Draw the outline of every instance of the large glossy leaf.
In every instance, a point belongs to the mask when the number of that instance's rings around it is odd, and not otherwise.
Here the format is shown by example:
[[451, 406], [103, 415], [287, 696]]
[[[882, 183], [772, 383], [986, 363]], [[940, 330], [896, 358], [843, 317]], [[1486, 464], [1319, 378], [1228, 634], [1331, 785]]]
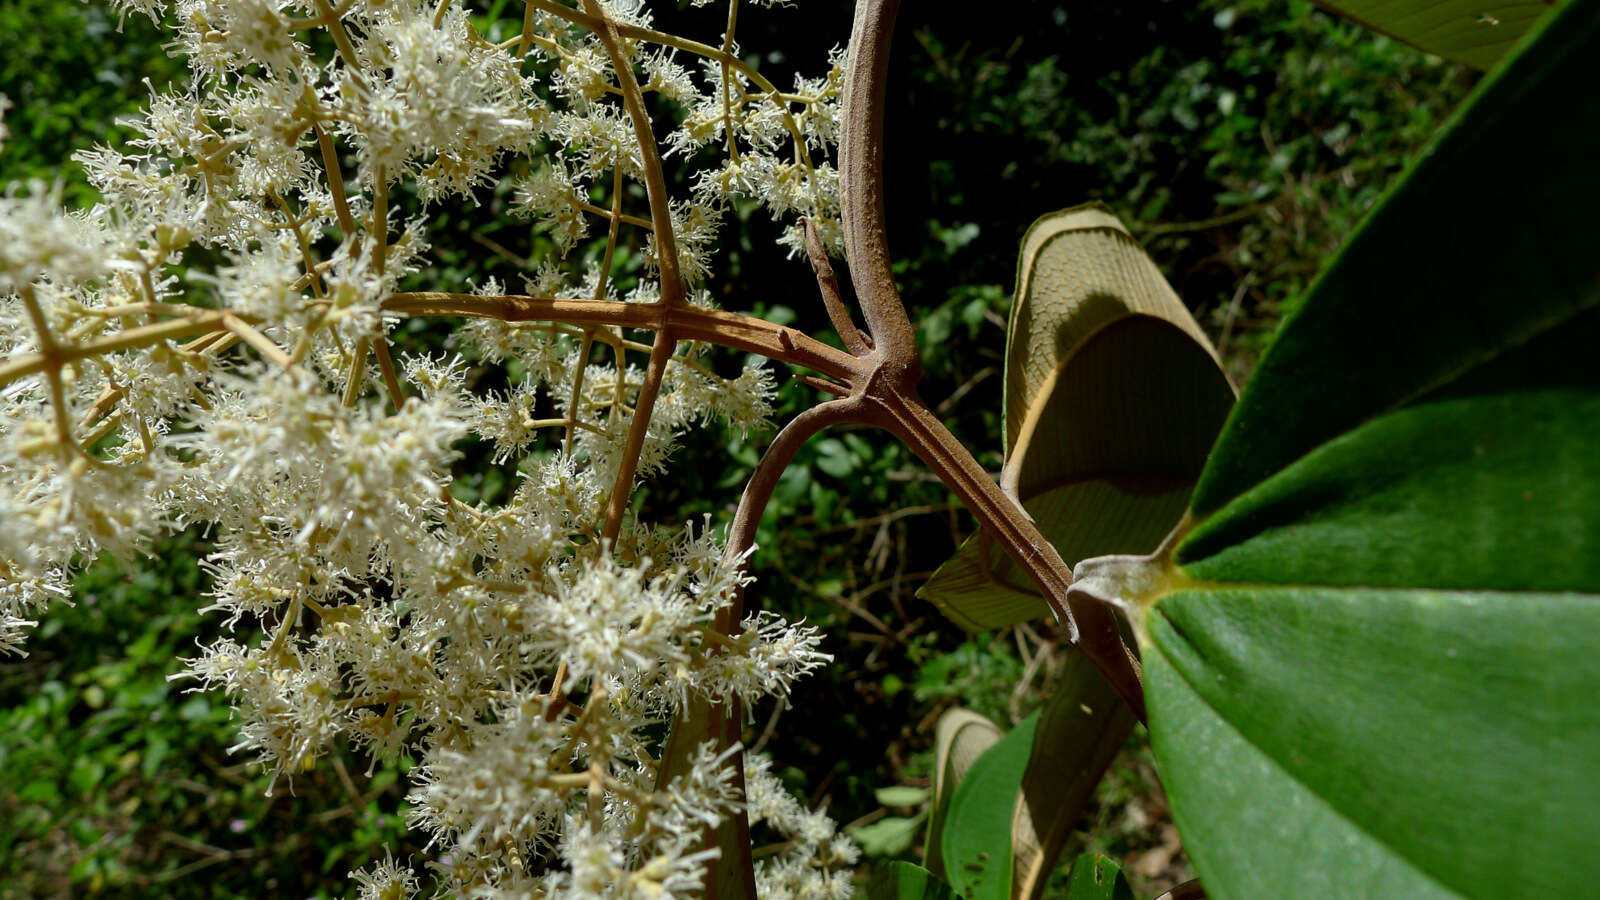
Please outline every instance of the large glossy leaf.
[[1318, 0], [1319, 5], [1356, 20], [1375, 30], [1398, 38], [1424, 50], [1481, 69], [1488, 69], [1516, 44], [1526, 31], [1554, 6], [1554, 0], [1524, 0], [1520, 2], [1475, 3], [1470, 0]]
[[1038, 712], [1028, 717], [981, 756], [955, 790], [941, 833], [941, 858], [944, 874], [957, 894], [969, 900], [1010, 900], [1012, 879], [1011, 826], [1020, 784], [1032, 746]]
[[1600, 408], [1600, 222], [1600, 0], [1573, 0], [1482, 85], [1428, 154], [1360, 229], [1283, 329], [1231, 417], [1195, 492], [1188, 529], [1152, 560], [1085, 562], [1080, 585], [1108, 593], [1113, 585], [1144, 615], [1142, 641], [1153, 744], [1186, 846], [1211, 897], [1585, 897], [1600, 883], [1600, 703]]
[[[1089, 205], [1052, 214], [1035, 223], [1024, 242], [1007, 351], [1005, 396], [1007, 456], [1002, 485], [1022, 504], [1063, 557], [1071, 561], [1114, 552], [1145, 552], [1153, 549], [1181, 516], [1192, 484], [1234, 398], [1209, 343], [1143, 250], [1104, 208]], [[1027, 576], [986, 533], [969, 539], [918, 593], [966, 629], [982, 631], [1048, 615], [1048, 608]]]

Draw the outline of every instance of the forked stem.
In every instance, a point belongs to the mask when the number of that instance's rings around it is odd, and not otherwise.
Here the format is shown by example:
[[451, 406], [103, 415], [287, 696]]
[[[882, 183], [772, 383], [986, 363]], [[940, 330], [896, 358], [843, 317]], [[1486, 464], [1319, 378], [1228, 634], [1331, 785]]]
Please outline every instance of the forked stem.
[[[804, 442], [826, 427], [855, 419], [859, 414], [859, 401], [853, 398], [825, 403], [800, 413], [785, 426], [764, 453], [743, 492], [724, 550], [724, 564], [745, 568], [760, 520], [780, 477]], [[684, 774], [702, 740], [714, 740], [727, 756], [742, 794], [744, 758], [738, 743], [745, 712], [737, 696], [713, 700], [696, 694], [690, 701], [690, 708], [676, 718], [663, 755], [657, 787], [665, 787], [667, 779]], [[755, 897], [748, 817], [742, 806], [718, 825], [705, 829], [705, 847], [720, 849], [719, 863], [708, 874], [704, 889], [706, 898]], [[715, 634], [733, 635], [743, 618], [743, 586], [734, 589], [714, 618]]]

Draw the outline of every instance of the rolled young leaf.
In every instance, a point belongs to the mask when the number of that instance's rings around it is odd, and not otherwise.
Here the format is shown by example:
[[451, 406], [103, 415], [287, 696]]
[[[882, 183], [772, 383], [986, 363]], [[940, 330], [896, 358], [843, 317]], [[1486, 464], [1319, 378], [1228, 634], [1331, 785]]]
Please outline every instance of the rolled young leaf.
[[984, 716], [966, 709], [956, 708], [941, 714], [936, 727], [934, 783], [930, 817], [924, 853], [925, 863], [934, 874], [943, 875], [942, 839], [944, 822], [953, 794], [970, 769], [984, 753], [1004, 736], [1004, 731]]
[[[1037, 221], [1024, 241], [1007, 350], [1005, 398], [1007, 459], [1002, 483], [1068, 561], [1104, 554], [1152, 550], [1182, 515], [1188, 492], [1235, 396], [1209, 343], [1147, 255], [1107, 210], [1092, 205], [1054, 213]], [[918, 593], [967, 630], [985, 630], [1047, 615], [1049, 609], [1026, 574], [986, 534], [970, 538]]]
[[1105, 325], [1129, 315], [1141, 314], [1167, 320], [1191, 335], [1201, 345], [1210, 348], [1204, 334], [1150, 258], [1119, 220], [1101, 204], [1091, 203], [1050, 213], [1037, 220], [1027, 231], [1019, 257], [1016, 295], [1008, 323], [1003, 409], [1006, 426], [1004, 446], [1010, 456], [1037, 401], [1058, 368], [1061, 357]]

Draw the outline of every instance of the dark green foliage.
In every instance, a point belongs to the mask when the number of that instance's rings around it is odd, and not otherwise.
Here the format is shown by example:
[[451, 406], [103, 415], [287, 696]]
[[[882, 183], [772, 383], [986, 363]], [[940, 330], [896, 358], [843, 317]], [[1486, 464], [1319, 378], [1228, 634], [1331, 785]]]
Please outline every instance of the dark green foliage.
[[128, 570], [106, 558], [89, 567], [77, 583], [73, 606], [53, 608], [28, 643], [29, 657], [0, 663], [0, 764], [9, 774], [0, 785], [0, 898], [46, 898], [95, 894], [177, 897], [342, 896], [346, 872], [367, 864], [387, 846], [405, 846], [400, 772], [389, 766], [368, 779], [356, 758], [323, 759], [315, 770], [278, 784], [273, 799], [265, 796], [270, 780], [227, 749], [237, 741], [230, 711], [214, 693], [187, 694], [185, 683], [168, 681], [180, 658], [195, 655], [197, 639], [215, 639], [218, 623], [202, 620], [203, 576], [195, 564], [206, 544], [188, 532], [158, 545], [157, 554]]
[[1012, 717], [1011, 693], [1023, 674], [1023, 666], [1004, 636], [996, 634], [975, 635], [949, 650], [930, 657], [917, 670], [914, 698], [923, 703], [957, 702], [998, 723], [1008, 723]]
[[1200, 523], [1176, 549], [1180, 571], [1196, 580], [1152, 601], [1144, 652], [1153, 741], [1186, 844], [1212, 896], [1542, 897], [1581, 894], [1600, 877], [1588, 837], [1600, 827], [1600, 724], [1591, 693], [1600, 673], [1600, 455], [1600, 370], [1592, 351], [1600, 335], [1600, 271], [1591, 201], [1600, 191], [1593, 160], [1600, 151], [1600, 1], [1574, 0], [1496, 71], [1341, 254], [1285, 326], [1219, 440], [1192, 504]]
[[187, 77], [187, 67], [181, 59], [168, 58], [161, 45], [167, 40], [144, 16], [132, 15], [121, 26], [109, 5], [47, 0], [9, 0], [0, 6], [0, 92], [8, 96], [13, 106], [4, 119], [11, 135], [0, 150], [0, 190], [10, 182], [30, 179], [65, 180], [69, 202], [88, 203], [96, 196], [71, 158], [76, 151], [125, 138], [130, 132], [114, 123], [117, 118], [137, 114], [150, 95], [144, 79], [159, 89]]
[[[927, 307], [953, 285], [996, 284], [1009, 291], [1015, 250], [1027, 224], [1046, 210], [1094, 199], [1107, 203], [1147, 247], [1203, 322], [1213, 323], [1222, 349], [1241, 375], [1282, 305], [1300, 291], [1467, 86], [1472, 76], [1298, 2], [1211, 2], [1017, 6], [990, 20], [976, 19], [961, 5], [907, 12], [889, 88], [911, 92], [889, 122], [890, 191], [891, 242], [904, 267], [910, 303]], [[952, 254], [938, 235], [967, 222], [976, 232]], [[981, 167], [962, 164], [998, 152], [1000, 163]]]

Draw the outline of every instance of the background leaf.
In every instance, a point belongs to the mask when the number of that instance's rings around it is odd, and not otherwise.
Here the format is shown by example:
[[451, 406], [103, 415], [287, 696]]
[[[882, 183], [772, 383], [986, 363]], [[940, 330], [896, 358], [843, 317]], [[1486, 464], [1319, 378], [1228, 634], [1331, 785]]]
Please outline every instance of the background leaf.
[[941, 841], [943, 870], [955, 893], [969, 900], [1010, 900], [1012, 877], [1011, 826], [1018, 793], [1031, 748], [1039, 714], [1035, 712], [982, 755], [954, 791], [943, 827]]
[[913, 817], [886, 817], [875, 822], [852, 829], [850, 835], [861, 847], [864, 854], [870, 857], [896, 856], [910, 849], [924, 818], [923, 813]]
[[877, 789], [874, 794], [878, 802], [886, 806], [912, 807], [921, 805], [930, 795], [930, 791], [926, 788], [903, 786], [893, 786]]
[[1186, 845], [1212, 897], [1538, 897], [1583, 895], [1600, 879], [1592, 838], [1600, 827], [1600, 716], [1592, 695], [1600, 674], [1600, 371], [1592, 352], [1600, 342], [1600, 238], [1591, 208], [1600, 186], [1600, 1], [1571, 1], [1483, 86], [1431, 151], [1356, 235], [1284, 328], [1230, 420], [1195, 493], [1195, 526], [1175, 548], [1175, 566], [1147, 613], [1144, 656], [1153, 743]]
[[1073, 865], [1067, 889], [1067, 900], [1133, 900], [1133, 894], [1121, 872], [1120, 867], [1112, 860], [1102, 855], [1085, 853], [1077, 857]]
[[866, 893], [868, 900], [945, 900], [954, 896], [947, 885], [927, 870], [910, 863], [899, 861], [886, 861], [875, 866]]
[[1004, 736], [1004, 731], [987, 718], [970, 710], [955, 708], [942, 714], [936, 727], [934, 785], [928, 835], [924, 853], [926, 863], [933, 872], [941, 875], [945, 873], [942, 845], [945, 819], [956, 789], [978, 759]]

